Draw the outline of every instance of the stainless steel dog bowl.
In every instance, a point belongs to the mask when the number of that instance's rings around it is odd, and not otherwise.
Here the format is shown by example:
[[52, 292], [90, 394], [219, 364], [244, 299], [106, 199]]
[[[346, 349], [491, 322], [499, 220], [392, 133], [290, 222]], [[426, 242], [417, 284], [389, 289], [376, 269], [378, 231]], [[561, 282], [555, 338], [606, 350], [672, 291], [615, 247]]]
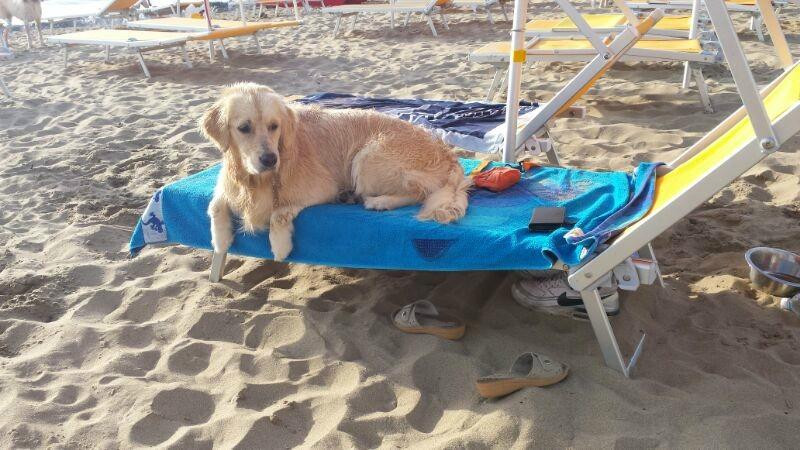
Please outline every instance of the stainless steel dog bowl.
[[756, 289], [780, 297], [791, 297], [800, 291], [800, 256], [790, 252], [778, 249], [765, 247], [757, 247], [746, 251], [745, 258], [750, 268], [750, 279]]

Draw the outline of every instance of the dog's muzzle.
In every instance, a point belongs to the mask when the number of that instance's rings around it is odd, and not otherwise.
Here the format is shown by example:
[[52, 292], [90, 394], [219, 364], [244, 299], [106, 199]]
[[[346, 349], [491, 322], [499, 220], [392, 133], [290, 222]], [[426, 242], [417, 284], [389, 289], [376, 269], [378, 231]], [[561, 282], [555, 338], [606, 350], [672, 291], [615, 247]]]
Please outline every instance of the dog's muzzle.
[[276, 154], [271, 152], [263, 154], [259, 156], [259, 161], [264, 170], [273, 169], [277, 163], [278, 158]]

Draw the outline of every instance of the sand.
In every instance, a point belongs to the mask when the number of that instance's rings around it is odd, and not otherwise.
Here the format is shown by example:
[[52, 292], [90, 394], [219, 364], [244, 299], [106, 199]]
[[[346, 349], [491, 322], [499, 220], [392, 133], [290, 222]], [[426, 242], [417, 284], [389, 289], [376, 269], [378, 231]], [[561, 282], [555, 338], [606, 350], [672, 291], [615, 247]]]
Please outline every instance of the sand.
[[[148, 57], [153, 78], [145, 80], [132, 56], [117, 52], [109, 65], [96, 49], [75, 49], [71, 66], [65, 73], [57, 48], [37, 48], [1, 65], [0, 72], [20, 101], [0, 97], [0, 412], [0, 448], [128, 448], [155, 445], [172, 448], [397, 447], [451, 448], [662, 447], [795, 448], [800, 417], [800, 320], [777, 308], [777, 299], [751, 289], [742, 252], [759, 244], [799, 251], [800, 175], [797, 137], [655, 241], [667, 285], [622, 294], [622, 313], [612, 321], [624, 353], [629, 354], [643, 330], [649, 335], [633, 380], [605, 367], [589, 324], [519, 308], [510, 295], [512, 273], [429, 273], [335, 269], [231, 257], [224, 282], [208, 282], [209, 252], [180, 247], [150, 248], [130, 259], [125, 247], [134, 224], [154, 189], [212, 165], [220, 155], [197, 131], [196, 121], [223, 84], [244, 80], [265, 83], [287, 95], [328, 91], [406, 97], [482, 99], [493, 70], [466, 61], [469, 48], [507, 36], [508, 22], [492, 26], [468, 13], [451, 15], [451, 29], [432, 39], [424, 22], [414, 21], [407, 30], [389, 30], [384, 19], [362, 19], [356, 33], [332, 41], [330, 19], [313, 14], [302, 29], [276, 31], [266, 43], [264, 55], [255, 55], [250, 41], [229, 42], [230, 63], [208, 63], [203, 46], [190, 47], [195, 70], [184, 69], [176, 52], [163, 51]], [[721, 66], [706, 69], [716, 113], [705, 114], [694, 90], [680, 89], [681, 67], [667, 64], [619, 65], [585, 96], [588, 118], [558, 120], [552, 130], [566, 165], [627, 170], [638, 161], [670, 160], [737, 107], [738, 100], [729, 73]], [[540, 351], [572, 366], [566, 381], [545, 389], [528, 389], [496, 401], [481, 400], [472, 385], [477, 377], [508, 367], [518, 353]], [[391, 310], [417, 299], [427, 299], [467, 321], [467, 335], [459, 342], [397, 332], [385, 318]], [[523, 97], [547, 100], [579, 67], [552, 64], [525, 71]], [[762, 84], [779, 74], [769, 46], [758, 41], [736, 19], [757, 80]], [[798, 7], [787, 7], [781, 15], [796, 57], [800, 57]], [[548, 2], [531, 9], [552, 15], [556, 7]], [[12, 38], [17, 50], [25, 46], [22, 32]]]

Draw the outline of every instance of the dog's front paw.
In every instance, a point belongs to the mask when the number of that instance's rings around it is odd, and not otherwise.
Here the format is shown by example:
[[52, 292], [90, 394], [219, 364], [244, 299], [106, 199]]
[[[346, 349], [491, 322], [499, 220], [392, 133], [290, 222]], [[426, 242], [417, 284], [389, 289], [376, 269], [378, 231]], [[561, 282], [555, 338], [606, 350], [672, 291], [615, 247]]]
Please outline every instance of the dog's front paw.
[[275, 261], [282, 261], [286, 259], [291, 252], [293, 247], [291, 239], [291, 234], [281, 232], [277, 233], [273, 233], [271, 232], [269, 236], [271, 250]]
[[233, 233], [227, 232], [219, 232], [213, 234], [211, 242], [214, 253], [222, 254], [226, 253], [232, 244], [234, 237]]
[[373, 197], [364, 197], [364, 206], [366, 209], [380, 211], [392, 209], [387, 197], [385, 196], [377, 196]]

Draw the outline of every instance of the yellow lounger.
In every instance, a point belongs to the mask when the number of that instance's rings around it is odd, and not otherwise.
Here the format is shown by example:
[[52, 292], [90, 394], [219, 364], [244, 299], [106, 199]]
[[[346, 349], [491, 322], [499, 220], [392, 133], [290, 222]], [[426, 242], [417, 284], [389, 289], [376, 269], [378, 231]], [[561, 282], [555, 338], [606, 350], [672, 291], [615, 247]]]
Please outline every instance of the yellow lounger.
[[[537, 19], [529, 21], [525, 28], [527, 36], [553, 37], [579, 34], [579, 29], [569, 17], [554, 19]], [[663, 17], [647, 35], [652, 35], [687, 38], [690, 29], [691, 15], [674, 15]], [[593, 30], [599, 33], [619, 32], [627, 24], [627, 20], [623, 14], [583, 14], [583, 18]]]
[[[641, 39], [619, 59], [624, 62], [675, 62], [712, 63], [718, 60], [717, 53], [704, 50], [699, 39]], [[589, 40], [584, 38], [565, 39], [551, 38], [535, 38], [526, 43], [526, 60], [530, 62], [584, 62], [590, 60], [598, 54]], [[495, 77], [487, 95], [487, 101], [492, 100], [499, 89], [505, 86], [505, 82], [500, 85], [496, 82], [498, 75], [506, 70], [510, 57], [510, 43], [505, 41], [489, 43], [470, 53], [469, 60], [473, 62], [493, 65], [496, 70]], [[700, 68], [693, 66], [691, 70], [697, 84], [702, 104], [707, 111], [713, 111], [704, 78]]]
[[213, 63], [214, 57], [214, 41], [219, 41], [223, 57], [227, 59], [227, 51], [222, 43], [222, 39], [233, 37], [252, 36], [253, 40], [258, 52], [262, 52], [257, 33], [263, 30], [297, 26], [301, 23], [293, 20], [283, 21], [259, 22], [245, 22], [234, 20], [211, 19], [213, 31], [209, 33], [207, 20], [203, 18], [169, 17], [150, 19], [128, 22], [126, 26], [132, 29], [138, 29], [185, 32], [203, 32], [203, 36], [194, 36], [191, 40], [203, 40], [208, 42], [209, 48], [209, 58]]

